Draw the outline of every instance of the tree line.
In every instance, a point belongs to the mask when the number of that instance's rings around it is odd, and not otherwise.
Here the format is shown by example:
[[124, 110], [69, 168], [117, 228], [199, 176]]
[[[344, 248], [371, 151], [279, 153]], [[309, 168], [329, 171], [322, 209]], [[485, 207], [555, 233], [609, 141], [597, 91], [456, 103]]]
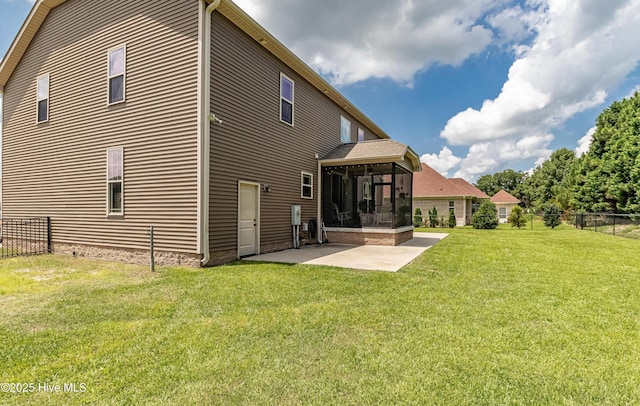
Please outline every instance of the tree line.
[[636, 92], [633, 96], [613, 103], [600, 114], [596, 122], [596, 129], [588, 152], [579, 157], [571, 150], [564, 148], [557, 150], [530, 174], [509, 169], [494, 174], [481, 176], [475, 185], [490, 196], [503, 189], [520, 199], [524, 207], [539, 210], [550, 204], [557, 205], [562, 211], [605, 212], [626, 214], [640, 213], [640, 92]]

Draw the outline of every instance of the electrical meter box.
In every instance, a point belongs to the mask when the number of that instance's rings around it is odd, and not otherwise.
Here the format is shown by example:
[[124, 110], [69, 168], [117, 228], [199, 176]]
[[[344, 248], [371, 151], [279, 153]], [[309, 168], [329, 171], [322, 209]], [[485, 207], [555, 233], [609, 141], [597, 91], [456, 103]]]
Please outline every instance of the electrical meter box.
[[301, 225], [301, 206], [299, 205], [292, 205], [291, 208], [291, 219], [292, 225]]

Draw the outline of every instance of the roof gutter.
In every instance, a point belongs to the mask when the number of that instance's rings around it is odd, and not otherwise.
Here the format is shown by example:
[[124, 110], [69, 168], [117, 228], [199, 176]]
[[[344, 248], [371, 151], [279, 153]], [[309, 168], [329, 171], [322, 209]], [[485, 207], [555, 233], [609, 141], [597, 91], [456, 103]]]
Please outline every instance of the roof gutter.
[[211, 54], [210, 46], [211, 42], [211, 17], [213, 12], [220, 4], [221, 0], [215, 0], [207, 6], [207, 0], [201, 0], [201, 7], [205, 9], [204, 14], [199, 11], [199, 46], [198, 55], [199, 59], [198, 72], [198, 155], [197, 163], [198, 167], [198, 194], [197, 203], [198, 209], [197, 250], [202, 256], [201, 264], [205, 266], [210, 261], [209, 230], [210, 208], [209, 210], [210, 198], [210, 100], [211, 68], [210, 66]]

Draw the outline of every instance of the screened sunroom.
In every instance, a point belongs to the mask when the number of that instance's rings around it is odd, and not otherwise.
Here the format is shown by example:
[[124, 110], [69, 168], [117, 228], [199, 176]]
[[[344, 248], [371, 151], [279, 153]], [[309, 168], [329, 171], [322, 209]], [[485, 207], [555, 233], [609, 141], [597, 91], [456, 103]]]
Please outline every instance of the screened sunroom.
[[[413, 172], [421, 168], [417, 154], [405, 145], [391, 140], [375, 140], [341, 145], [321, 159], [322, 218], [328, 231], [346, 233], [362, 233], [364, 229], [366, 234], [405, 232], [413, 229], [412, 222], [412, 186]], [[348, 242], [358, 242], [352, 236]]]

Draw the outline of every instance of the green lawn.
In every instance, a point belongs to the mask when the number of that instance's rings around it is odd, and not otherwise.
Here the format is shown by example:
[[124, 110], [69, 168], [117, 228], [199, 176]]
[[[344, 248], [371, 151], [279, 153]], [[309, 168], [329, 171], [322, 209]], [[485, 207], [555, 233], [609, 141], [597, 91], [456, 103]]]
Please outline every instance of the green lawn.
[[[244, 263], [202, 270], [166, 268], [152, 274], [147, 268], [55, 256], [0, 260], [0, 382], [35, 384], [34, 393], [0, 393], [0, 404], [176, 404], [317, 405], [415, 404], [613, 405], [640, 404], [640, 242], [562, 226], [552, 231], [537, 224], [533, 231], [502, 226], [496, 230], [458, 229], [399, 273], [368, 272], [323, 267]], [[60, 385], [62, 393], [43, 393], [44, 385]], [[80, 393], [64, 393], [64, 384], [75, 383]]]

